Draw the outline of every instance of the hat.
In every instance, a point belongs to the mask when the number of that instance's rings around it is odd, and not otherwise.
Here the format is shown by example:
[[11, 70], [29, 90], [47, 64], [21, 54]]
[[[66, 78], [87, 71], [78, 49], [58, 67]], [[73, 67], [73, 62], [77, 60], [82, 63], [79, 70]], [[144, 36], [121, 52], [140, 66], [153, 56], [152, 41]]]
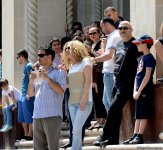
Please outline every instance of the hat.
[[148, 35], [144, 35], [139, 38], [132, 41], [132, 43], [137, 45], [138, 44], [144, 42], [142, 43], [146, 43], [150, 45], [153, 45], [153, 41], [152, 37], [151, 37]]

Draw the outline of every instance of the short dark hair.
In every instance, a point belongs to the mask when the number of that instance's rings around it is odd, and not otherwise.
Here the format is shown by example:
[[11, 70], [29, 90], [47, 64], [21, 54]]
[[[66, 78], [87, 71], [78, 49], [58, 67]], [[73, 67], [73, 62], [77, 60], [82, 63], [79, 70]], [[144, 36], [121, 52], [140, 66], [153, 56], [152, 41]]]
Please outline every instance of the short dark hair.
[[28, 54], [27, 50], [21, 50], [17, 52], [17, 55], [20, 56], [25, 57], [23, 58], [28, 59]]
[[[72, 30], [74, 34], [76, 31], [77, 30], [82, 30], [82, 24], [81, 23], [76, 21], [75, 23], [74, 21], [71, 28]], [[73, 28], [76, 26], [80, 27], [78, 29]]]
[[115, 26], [113, 19], [109, 17], [105, 17], [100, 21], [103, 23], [110, 23], [112, 26], [116, 27]]
[[55, 57], [55, 52], [51, 49], [48, 47], [40, 47], [38, 50], [44, 51], [46, 55], [51, 55], [52, 57], [51, 61], [52, 60], [53, 61]]
[[8, 80], [6, 79], [1, 79], [0, 82], [0, 87], [1, 89], [3, 85], [8, 85]]
[[67, 36], [66, 36], [62, 38], [61, 41], [61, 48], [62, 50], [65, 44], [66, 43], [72, 40], [71, 39], [71, 38]]
[[60, 40], [56, 37], [53, 37], [49, 42], [49, 48], [52, 49], [52, 46], [53, 42], [59, 42], [60, 44]]

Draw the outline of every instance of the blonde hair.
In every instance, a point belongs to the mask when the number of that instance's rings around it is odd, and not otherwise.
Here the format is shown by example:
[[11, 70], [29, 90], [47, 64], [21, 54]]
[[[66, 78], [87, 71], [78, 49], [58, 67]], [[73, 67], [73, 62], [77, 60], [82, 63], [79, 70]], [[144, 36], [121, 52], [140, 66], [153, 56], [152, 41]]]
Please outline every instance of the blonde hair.
[[162, 22], [160, 29], [161, 36], [163, 37], [163, 24]]
[[67, 57], [66, 49], [68, 45], [72, 51], [74, 55], [74, 57], [77, 62], [81, 62], [84, 58], [89, 56], [89, 55], [85, 46], [82, 42], [75, 40], [73, 41], [68, 42], [64, 45], [63, 54], [63, 62], [66, 66], [66, 68], [69, 68], [72, 63], [73, 63], [72, 60]]

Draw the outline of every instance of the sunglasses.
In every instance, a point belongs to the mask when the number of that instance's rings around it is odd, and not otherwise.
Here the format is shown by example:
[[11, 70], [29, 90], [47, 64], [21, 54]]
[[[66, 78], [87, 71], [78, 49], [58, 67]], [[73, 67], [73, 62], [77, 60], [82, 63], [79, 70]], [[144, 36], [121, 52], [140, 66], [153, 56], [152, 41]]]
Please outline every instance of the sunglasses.
[[19, 59], [20, 57], [21, 56], [17, 56], [16, 59]]
[[38, 54], [38, 57], [42, 58], [43, 57], [47, 54]]
[[70, 50], [70, 47], [66, 47], [65, 50]]
[[94, 35], [98, 32], [91, 32], [93, 33], [89, 33], [89, 35]]
[[132, 28], [127, 27], [123, 26], [125, 27], [120, 27], [117, 29], [122, 30], [127, 30]]

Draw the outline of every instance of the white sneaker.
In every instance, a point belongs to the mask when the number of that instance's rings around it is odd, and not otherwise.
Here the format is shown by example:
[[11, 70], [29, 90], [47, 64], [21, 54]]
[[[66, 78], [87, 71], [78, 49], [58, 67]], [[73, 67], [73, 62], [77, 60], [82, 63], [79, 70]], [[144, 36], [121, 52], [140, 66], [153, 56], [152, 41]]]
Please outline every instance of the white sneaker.
[[7, 125], [5, 125], [4, 124], [0, 130], [1, 133], [2, 131], [6, 126]]
[[13, 126], [7, 125], [0, 131], [2, 132], [6, 132], [13, 128]]

